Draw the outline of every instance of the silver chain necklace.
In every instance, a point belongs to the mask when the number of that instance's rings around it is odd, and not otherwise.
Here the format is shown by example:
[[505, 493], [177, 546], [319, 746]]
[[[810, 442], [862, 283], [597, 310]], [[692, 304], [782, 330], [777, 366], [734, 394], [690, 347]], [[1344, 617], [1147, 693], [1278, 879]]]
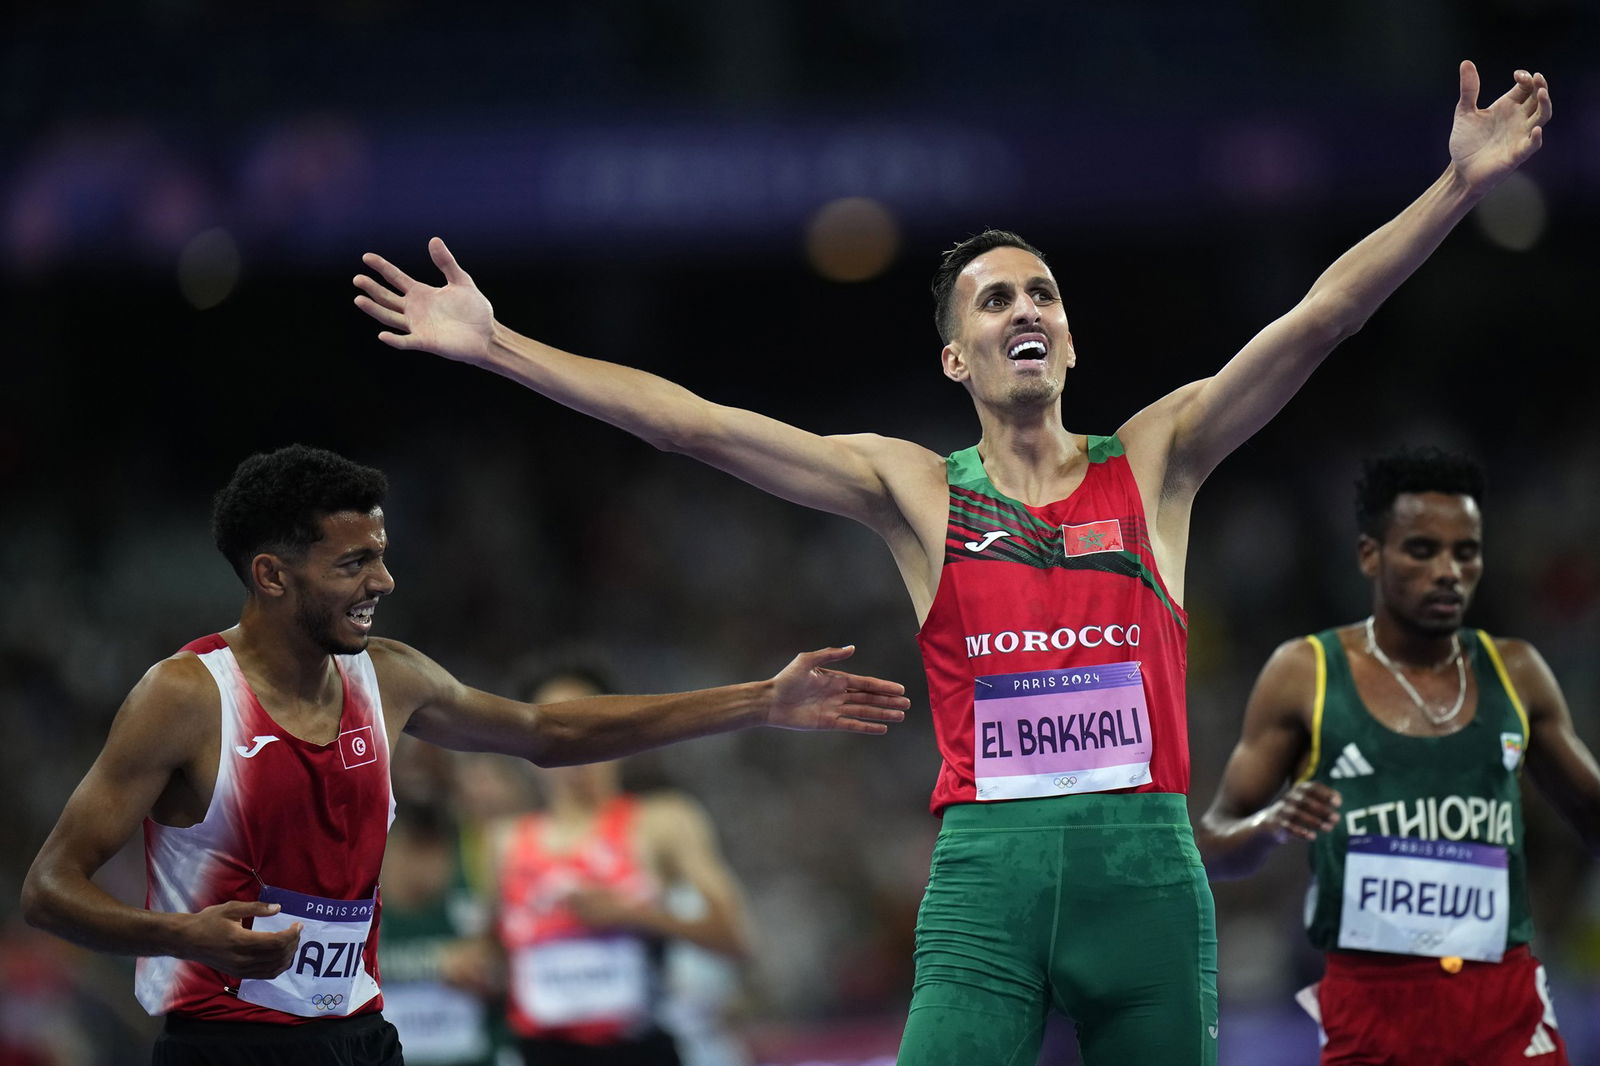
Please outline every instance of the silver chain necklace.
[[1442, 725], [1454, 719], [1462, 710], [1466, 693], [1466, 672], [1458, 633], [1452, 635], [1453, 650], [1447, 659], [1433, 667], [1437, 672], [1454, 662], [1457, 666], [1458, 680], [1458, 694], [1452, 707], [1441, 715], [1433, 712], [1397, 666], [1379, 647], [1375, 638], [1374, 617], [1369, 615], [1365, 622], [1366, 651], [1388, 669], [1398, 683], [1409, 696], [1425, 719], [1435, 725]]

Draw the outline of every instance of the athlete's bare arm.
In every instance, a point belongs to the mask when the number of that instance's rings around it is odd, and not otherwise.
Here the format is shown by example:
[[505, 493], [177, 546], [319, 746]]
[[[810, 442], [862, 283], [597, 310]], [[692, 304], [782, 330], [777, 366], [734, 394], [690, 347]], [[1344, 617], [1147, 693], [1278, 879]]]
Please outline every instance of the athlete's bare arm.
[[394, 348], [425, 350], [498, 373], [564, 405], [624, 429], [660, 449], [692, 456], [786, 500], [860, 521], [886, 538], [908, 582], [928, 583], [928, 557], [942, 559], [945, 492], [943, 458], [913, 443], [871, 434], [820, 436], [753, 412], [716, 404], [654, 374], [568, 353], [516, 333], [495, 320], [492, 305], [438, 237], [429, 242], [429, 254], [446, 281], [442, 288], [419, 282], [382, 257], [368, 252], [363, 261], [383, 279], [358, 275], [356, 305], [385, 327], [378, 338]]
[[1522, 640], [1496, 639], [1496, 645], [1529, 718], [1530, 736], [1526, 763], [1529, 773], [1543, 794], [1577, 832], [1591, 852], [1600, 855], [1600, 766], [1573, 728], [1572, 717], [1561, 688], [1545, 660], [1533, 646]]
[[697, 918], [682, 918], [658, 904], [637, 903], [607, 888], [590, 888], [573, 892], [564, 901], [584, 924], [596, 929], [617, 928], [633, 929], [659, 937], [684, 940], [736, 958], [747, 954], [750, 946], [741, 891], [717, 849], [711, 825], [702, 808], [683, 796], [648, 797], [640, 806], [638, 833], [653, 865], [666, 884], [683, 883], [693, 886], [705, 903], [705, 912]]
[[72, 796], [29, 871], [22, 892], [23, 913], [28, 923], [99, 952], [185, 958], [237, 977], [271, 978], [289, 967], [299, 939], [300, 923], [275, 933], [244, 929], [243, 919], [277, 913], [278, 905], [234, 900], [191, 914], [159, 913], [125, 905], [95, 885], [90, 878], [133, 836], [148, 813], [166, 825], [186, 826], [202, 821], [214, 787], [219, 743], [219, 694], [210, 674], [194, 655], [183, 654], [159, 663], [136, 685], [116, 715], [104, 748]]
[[830, 730], [882, 735], [890, 723], [902, 721], [909, 703], [900, 684], [827, 668], [849, 657], [854, 649], [840, 647], [801, 654], [771, 680], [675, 694], [597, 696], [541, 705], [521, 703], [466, 686], [422, 653], [395, 641], [373, 639], [369, 645], [388, 714], [397, 716], [393, 726], [436, 745], [457, 750], [496, 752], [521, 757], [545, 767], [611, 759], [677, 741], [758, 725], [800, 730]]
[[1305, 639], [1298, 639], [1280, 645], [1261, 672], [1248, 700], [1241, 737], [1229, 759], [1216, 795], [1196, 828], [1196, 839], [1210, 876], [1219, 880], [1246, 876], [1256, 870], [1275, 846], [1293, 837], [1309, 840], [1333, 827], [1338, 818], [1339, 794], [1321, 783], [1303, 782], [1284, 788], [1302, 767], [1310, 749], [1311, 704], [1315, 693], [1315, 651]]
[[1476, 202], [1537, 151], [1552, 109], [1544, 75], [1516, 71], [1513, 87], [1485, 109], [1478, 109], [1479, 75], [1471, 62], [1461, 63], [1460, 93], [1449, 140], [1450, 162], [1441, 177], [1404, 211], [1343, 254], [1319, 277], [1301, 302], [1250, 340], [1215, 376], [1183, 387], [1135, 415], [1120, 432], [1139, 483], [1158, 506], [1151, 519], [1161, 543], [1170, 548], [1187, 542], [1189, 511], [1195, 491], [1217, 464], [1270, 420], [1301, 387], [1325, 356], [1342, 340], [1357, 331], [1392, 292], [1417, 269]]

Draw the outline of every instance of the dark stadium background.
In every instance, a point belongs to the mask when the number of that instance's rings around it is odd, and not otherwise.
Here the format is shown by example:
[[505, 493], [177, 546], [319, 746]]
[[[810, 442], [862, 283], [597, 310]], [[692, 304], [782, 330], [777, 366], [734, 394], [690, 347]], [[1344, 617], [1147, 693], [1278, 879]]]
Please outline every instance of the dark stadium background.
[[[127, 960], [91, 959], [30, 937], [14, 914], [22, 874], [129, 687], [153, 660], [234, 619], [240, 595], [205, 533], [209, 496], [248, 452], [300, 439], [386, 468], [396, 595], [380, 609], [379, 632], [415, 643], [469, 681], [494, 688], [528, 652], [580, 642], [609, 656], [627, 689], [661, 690], [772, 674], [799, 649], [854, 641], [860, 668], [906, 681], [916, 705], [887, 739], [752, 734], [702, 741], [641, 760], [640, 772], [691, 791], [712, 811], [762, 932], [745, 1014], [766, 1061], [795, 1061], [807, 1046], [842, 1063], [891, 1052], [910, 982], [910, 928], [936, 823], [924, 811], [936, 763], [909, 608], [883, 546], [844, 521], [805, 512], [563, 410], [486, 373], [383, 347], [351, 301], [361, 251], [378, 250], [427, 280], [426, 238], [443, 235], [510, 326], [560, 346], [658, 371], [720, 402], [750, 406], [820, 432], [882, 431], [950, 451], [975, 439], [969, 400], [939, 374], [927, 282], [942, 248], [987, 225], [1014, 228], [1045, 249], [1063, 286], [1080, 358], [1065, 400], [1070, 427], [1106, 433], [1166, 389], [1211, 372], [1350, 244], [1410, 202], [1443, 168], [1459, 58], [1478, 62], [1487, 103], [1521, 66], [1548, 74], [1556, 109], [1543, 152], [1473, 216], [1272, 423], [1214, 474], [1196, 509], [1188, 584], [1195, 811], [1208, 802], [1253, 675], [1279, 640], [1365, 614], [1365, 589], [1354, 569], [1350, 485], [1362, 454], [1408, 442], [1470, 450], [1489, 466], [1488, 569], [1473, 622], [1534, 641], [1556, 669], [1590, 747], [1600, 744], [1600, 508], [1593, 246], [1600, 233], [1600, 15], [1578, 0], [993, 6], [889, 1], [432, 5], [361, 0], [261, 8], [148, 0], [14, 6], [0, 34], [0, 727], [0, 1001], [0, 1041], [52, 1017], [76, 1034], [62, 1062], [142, 1062], [150, 1025], [133, 1007]], [[1287, 847], [1256, 880], [1218, 886], [1225, 1063], [1314, 1062], [1315, 1035], [1289, 998], [1319, 970], [1298, 929], [1304, 859]], [[1572, 835], [1536, 800], [1529, 815], [1539, 939], [1575, 1062], [1600, 1063], [1600, 881]], [[136, 855], [108, 870], [108, 884], [138, 895]]]

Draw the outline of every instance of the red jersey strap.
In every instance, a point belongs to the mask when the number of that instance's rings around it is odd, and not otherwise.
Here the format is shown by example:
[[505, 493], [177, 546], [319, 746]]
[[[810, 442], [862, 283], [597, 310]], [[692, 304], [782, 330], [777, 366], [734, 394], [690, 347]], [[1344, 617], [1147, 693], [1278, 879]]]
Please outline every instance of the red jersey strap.
[[203, 655], [229, 646], [219, 632], [198, 638], [181, 647], [180, 652], [191, 652], [197, 655]]

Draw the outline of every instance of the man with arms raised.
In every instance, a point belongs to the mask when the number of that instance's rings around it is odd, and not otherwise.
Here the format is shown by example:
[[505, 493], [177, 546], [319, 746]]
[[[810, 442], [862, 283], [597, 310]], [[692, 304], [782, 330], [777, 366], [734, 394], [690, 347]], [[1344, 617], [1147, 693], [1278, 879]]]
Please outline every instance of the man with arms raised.
[[565, 353], [510, 332], [440, 240], [429, 245], [446, 285], [426, 286], [375, 254], [365, 260], [388, 284], [361, 275], [357, 305], [387, 328], [379, 337], [394, 347], [423, 349], [499, 372], [557, 401], [629, 430], [661, 448], [693, 455], [786, 499], [862, 521], [888, 542], [917, 614], [943, 764], [932, 801], [945, 820], [919, 922], [916, 985], [900, 1056], [904, 1063], [1032, 1063], [1048, 1008], [1062, 1008], [1076, 1019], [1087, 1063], [1212, 1062], [1216, 1052], [1214, 919], [1185, 812], [1188, 765], [1184, 703], [1185, 621], [1182, 604], [1189, 518], [1196, 490], [1215, 465], [1277, 412], [1340, 339], [1354, 332], [1484, 194], [1538, 149], [1551, 106], [1543, 76], [1517, 72], [1512, 89], [1480, 111], [1476, 68], [1463, 62], [1447, 170], [1413, 205], [1336, 260], [1298, 305], [1258, 334], [1214, 376], [1184, 386], [1137, 413], [1112, 436], [1083, 436], [1061, 425], [1061, 387], [1076, 357], [1058, 285], [1039, 252], [1013, 234], [989, 230], [948, 252], [934, 285], [945, 375], [969, 389], [982, 427], [978, 445], [945, 458], [909, 442], [870, 435], [820, 437], [753, 413], [721, 407], [646, 373]]
[[[96, 950], [140, 955], [135, 991], [145, 1009], [168, 1018], [153, 1059], [158, 1064], [393, 1066], [401, 1062], [398, 1040], [381, 1016], [376, 964], [379, 872], [393, 806], [387, 761], [400, 732], [457, 750], [502, 752], [548, 766], [615, 757], [668, 742], [754, 725], [880, 733], [904, 715], [900, 685], [822, 669], [851, 652], [835, 648], [801, 655], [771, 681], [667, 696], [604, 696], [539, 707], [470, 689], [412, 647], [369, 636], [378, 602], [395, 588], [386, 567], [385, 476], [329, 452], [297, 445], [245, 459], [216, 500], [213, 524], [217, 544], [246, 586], [247, 598], [237, 626], [198, 640], [150, 669], [118, 712], [105, 746], [70, 800], [27, 875], [22, 904], [28, 922]], [[147, 910], [121, 904], [90, 880], [143, 821], [147, 857]]]
[[1472, 461], [1431, 450], [1390, 455], [1368, 463], [1357, 493], [1358, 564], [1372, 584], [1372, 613], [1366, 620], [1282, 644], [1263, 669], [1247, 705], [1242, 734], [1196, 836], [1213, 876], [1250, 874], [1277, 844], [1296, 837], [1310, 841], [1314, 883], [1306, 917], [1310, 938], [1327, 956], [1326, 976], [1299, 996], [1325, 1032], [1322, 1064], [1566, 1063], [1540, 964], [1528, 951], [1533, 929], [1527, 901], [1520, 781], [1523, 766], [1592, 848], [1600, 852], [1600, 767], [1575, 733], [1566, 701], [1548, 666], [1531, 644], [1461, 627], [1482, 571], [1483, 471]]

